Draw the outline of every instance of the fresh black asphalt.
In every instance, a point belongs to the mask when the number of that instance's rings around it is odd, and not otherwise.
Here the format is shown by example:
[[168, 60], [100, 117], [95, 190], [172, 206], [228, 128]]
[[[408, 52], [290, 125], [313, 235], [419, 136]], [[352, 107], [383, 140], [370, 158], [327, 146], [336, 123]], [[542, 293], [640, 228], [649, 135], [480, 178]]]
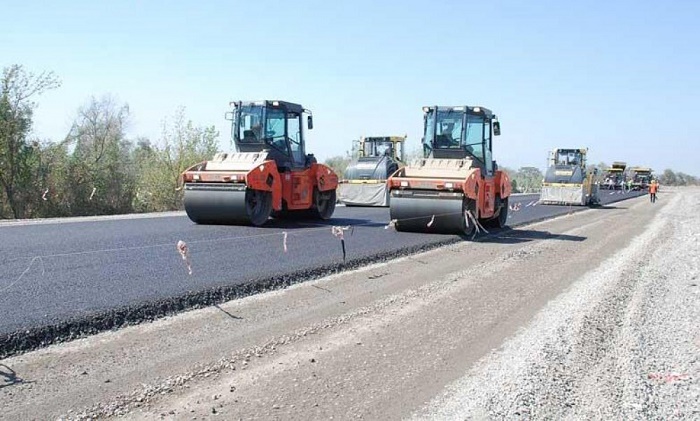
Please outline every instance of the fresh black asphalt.
[[[338, 207], [332, 219], [323, 223], [298, 221], [282, 222], [275, 220], [265, 227], [195, 225], [184, 215], [55, 223], [0, 225], [0, 357], [57, 341], [155, 318], [187, 309], [288, 285], [342, 270], [411, 253], [462, 240], [458, 236], [398, 232], [386, 227], [389, 222], [389, 208]], [[509, 222], [516, 232], [518, 225], [583, 209], [579, 207], [536, 205], [537, 195], [512, 196]], [[344, 233], [347, 257], [344, 264], [340, 240], [330, 232], [333, 225], [352, 228]], [[175, 248], [180, 239], [188, 245], [192, 274], [188, 274], [186, 263]], [[620, 194], [603, 191], [601, 197], [604, 205], [640, 194]], [[285, 231], [287, 251], [283, 248]]]

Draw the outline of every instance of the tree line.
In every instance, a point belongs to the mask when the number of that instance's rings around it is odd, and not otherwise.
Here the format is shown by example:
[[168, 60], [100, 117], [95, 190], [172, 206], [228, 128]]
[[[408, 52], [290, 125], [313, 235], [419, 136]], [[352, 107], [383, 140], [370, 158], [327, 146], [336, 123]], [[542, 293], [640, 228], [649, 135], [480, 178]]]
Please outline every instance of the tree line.
[[211, 158], [217, 151], [219, 133], [212, 127], [197, 126], [186, 117], [184, 108], [179, 108], [170, 119], [163, 122], [161, 138], [154, 141], [145, 137], [129, 138], [126, 133], [130, 120], [129, 105], [117, 103], [111, 96], [94, 97], [77, 109], [71, 128], [62, 140], [40, 140], [32, 136], [33, 114], [37, 106], [37, 98], [43, 93], [60, 87], [60, 81], [52, 71], [36, 74], [29, 72], [18, 64], [3, 69], [0, 87], [0, 218], [30, 218], [114, 214], [173, 210], [182, 208], [182, 192], [178, 190], [179, 174], [191, 165]]
[[689, 175], [682, 172], [675, 172], [670, 169], [665, 169], [658, 177], [659, 183], [663, 185], [678, 186], [696, 186], [700, 185], [700, 180], [695, 176]]
[[[77, 109], [70, 129], [62, 140], [40, 140], [32, 135], [33, 117], [40, 94], [61, 87], [60, 79], [52, 72], [31, 73], [18, 64], [3, 68], [0, 90], [0, 218], [35, 218], [153, 212], [182, 209], [182, 192], [178, 187], [179, 175], [189, 166], [211, 158], [218, 150], [218, 133], [213, 126], [200, 126], [187, 119], [184, 108], [177, 109], [171, 118], [163, 122], [161, 137], [155, 141], [145, 137], [129, 138], [126, 133], [130, 120], [129, 107], [108, 96], [94, 97]], [[514, 192], [538, 192], [544, 175], [539, 168], [523, 167], [516, 170], [502, 167], [510, 175]], [[697, 177], [667, 169], [656, 175], [662, 185], [700, 185]], [[324, 162], [333, 168], [341, 177], [354, 154], [349, 151], [342, 155], [329, 158]], [[417, 149], [407, 152], [407, 161], [418, 158], [422, 152]], [[601, 163], [590, 168], [598, 168], [598, 178], [608, 166]]]

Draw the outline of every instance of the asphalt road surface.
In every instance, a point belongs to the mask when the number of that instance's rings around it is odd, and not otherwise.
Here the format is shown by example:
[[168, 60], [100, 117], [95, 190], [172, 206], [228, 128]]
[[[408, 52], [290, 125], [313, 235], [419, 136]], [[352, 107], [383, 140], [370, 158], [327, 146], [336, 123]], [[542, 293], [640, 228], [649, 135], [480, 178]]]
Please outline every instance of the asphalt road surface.
[[522, 226], [483, 237], [477, 242], [466, 241], [298, 284], [285, 289], [234, 300], [40, 349], [0, 360], [0, 419], [93, 419], [222, 419], [271, 420], [348, 419], [700, 419], [699, 346], [700, 214], [688, 210], [700, 207], [700, 189], [685, 188], [667, 191], [655, 205], [644, 196], [598, 210], [591, 210]]
[[[0, 226], [0, 337], [38, 327], [55, 326], [67, 320], [82, 320], [95, 314], [121, 308], [137, 308], [141, 305], [206, 290], [268, 279], [281, 278], [292, 272], [313, 278], [313, 268], [343, 264], [340, 240], [332, 235], [330, 226], [352, 226], [353, 230], [344, 232], [348, 261], [371, 262], [376, 255], [394, 256], [457, 240], [457, 236], [396, 232], [393, 228], [385, 229], [389, 221], [388, 208], [356, 208], [338, 207], [332, 220], [324, 224], [275, 221], [264, 227], [194, 225], [185, 215], [114, 218], [105, 218], [5, 223]], [[582, 209], [576, 207], [536, 205], [537, 195], [520, 195], [511, 197], [511, 206], [519, 210], [510, 212], [509, 224], [513, 226]], [[603, 191], [601, 196], [604, 205], [640, 194], [620, 194]], [[192, 274], [188, 273], [187, 263], [175, 249], [179, 240], [187, 243]], [[149, 308], [146, 318], [161, 315], [159, 308]], [[285, 231], [287, 252], [284, 246]]]

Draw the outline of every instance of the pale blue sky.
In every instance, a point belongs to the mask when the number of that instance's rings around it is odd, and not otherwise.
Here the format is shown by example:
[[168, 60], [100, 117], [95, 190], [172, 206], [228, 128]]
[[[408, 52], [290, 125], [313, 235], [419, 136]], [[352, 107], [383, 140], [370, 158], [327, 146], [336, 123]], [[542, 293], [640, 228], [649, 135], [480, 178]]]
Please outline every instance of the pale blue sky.
[[313, 110], [315, 127], [307, 141], [307, 149], [321, 159], [348, 151], [351, 140], [363, 135], [408, 134], [409, 149], [417, 147], [421, 137], [423, 105], [481, 105], [491, 109], [500, 117], [503, 134], [493, 148], [500, 165], [544, 167], [548, 150], [555, 147], [589, 147], [591, 162], [620, 160], [661, 170], [668, 167], [700, 176], [698, 158], [700, 78], [700, 1], [469, 1], [465, 0], [399, 1], [78, 1], [48, 2], [4, 0], [0, 11], [0, 67], [18, 63], [33, 71], [52, 70], [64, 81], [62, 87], [41, 97], [35, 123], [36, 135], [57, 140], [65, 135], [77, 109], [93, 95], [111, 94], [130, 106], [133, 119], [128, 134], [159, 138], [161, 121], [183, 104], [190, 119], [201, 125], [215, 124], [221, 132], [221, 147], [229, 147], [229, 129], [223, 117], [230, 100], [279, 99], [298, 102]]

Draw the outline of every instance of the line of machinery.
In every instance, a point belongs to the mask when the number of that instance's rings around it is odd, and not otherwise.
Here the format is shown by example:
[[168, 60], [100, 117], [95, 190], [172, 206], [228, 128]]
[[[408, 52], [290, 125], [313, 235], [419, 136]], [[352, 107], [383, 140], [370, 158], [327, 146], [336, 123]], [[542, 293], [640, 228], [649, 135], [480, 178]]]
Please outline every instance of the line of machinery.
[[[492, 153], [493, 137], [500, 135], [500, 123], [492, 110], [479, 106], [423, 106], [424, 118], [421, 157], [406, 165], [405, 150], [406, 136], [361, 137], [356, 156], [347, 167], [341, 180], [331, 168], [316, 161], [313, 154], [306, 154], [305, 131], [313, 128], [312, 112], [292, 102], [266, 100], [253, 102], [231, 102], [233, 110], [225, 115], [232, 123], [232, 137], [236, 150], [232, 152], [218, 153], [210, 160], [196, 164], [184, 171], [181, 176], [184, 193], [184, 206], [189, 219], [200, 224], [245, 224], [261, 226], [271, 218], [299, 216], [324, 220], [332, 217], [337, 199], [348, 206], [389, 206], [390, 217], [398, 231], [472, 233], [479, 225], [502, 227], [507, 223], [511, 182], [506, 172], [499, 169]], [[616, 162], [603, 173], [604, 180], [598, 180], [597, 170], [587, 168], [587, 148], [554, 149], [550, 154], [547, 171], [542, 184], [540, 204], [591, 206], [599, 203], [598, 189], [646, 188], [652, 177], [651, 168], [628, 168], [625, 162]]]
[[627, 191], [647, 189], [653, 179], [652, 168], [640, 167], [629, 168], [625, 162], [616, 161], [604, 171], [600, 178], [597, 169], [588, 167], [586, 160], [588, 150], [584, 148], [577, 149], [555, 149], [550, 154], [547, 171], [542, 184], [540, 203], [547, 204], [591, 206], [599, 203], [599, 189]]
[[603, 178], [600, 184], [600, 189], [615, 190], [633, 190], [637, 191], [647, 189], [654, 178], [652, 169], [647, 167], [627, 167], [625, 162], [613, 162], [612, 166], [605, 171]]

